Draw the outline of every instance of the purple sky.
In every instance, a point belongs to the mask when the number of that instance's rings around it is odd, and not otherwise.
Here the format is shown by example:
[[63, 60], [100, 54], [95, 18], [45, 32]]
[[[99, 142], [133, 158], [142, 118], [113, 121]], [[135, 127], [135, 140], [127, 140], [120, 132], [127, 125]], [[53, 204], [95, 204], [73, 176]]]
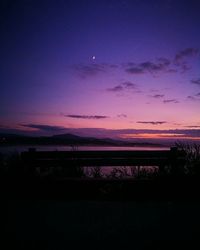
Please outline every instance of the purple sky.
[[21, 0], [17, 1], [5, 0], [0, 2], [0, 30], [1, 34], [0, 45], [0, 132], [16, 132], [33, 134], [54, 134], [68, 132], [84, 135], [115, 137], [126, 139], [133, 138], [157, 138], [200, 139], [200, 31], [200, 2], [196, 0], [101, 0], [97, 1], [77, 0]]

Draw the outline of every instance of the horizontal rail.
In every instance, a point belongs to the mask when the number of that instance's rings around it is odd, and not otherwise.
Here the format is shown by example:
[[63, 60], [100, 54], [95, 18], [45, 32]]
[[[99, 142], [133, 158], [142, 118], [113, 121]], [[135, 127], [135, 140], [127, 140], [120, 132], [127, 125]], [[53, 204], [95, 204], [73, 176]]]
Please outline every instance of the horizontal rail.
[[174, 150], [165, 151], [159, 150], [161, 151], [51, 151], [34, 151], [22, 152], [21, 156], [23, 161], [28, 162], [32, 164], [43, 166], [60, 166], [64, 167], [77, 166], [153, 166], [157, 166], [165, 164], [169, 164], [176, 161], [176, 162], [183, 163], [185, 159], [185, 155], [184, 152], [180, 152], [173, 149]]
[[[139, 158], [164, 157], [169, 157], [173, 152], [172, 150], [164, 151], [165, 150], [162, 150], [158, 151], [32, 151], [22, 152], [22, 157], [24, 158], [29, 157], [40, 158], [52, 158], [50, 159], [57, 158], [107, 158], [131, 158], [135, 157]], [[177, 157], [178, 156], [184, 156], [184, 152], [178, 151]]]
[[63, 161], [61, 160], [41, 159], [33, 161], [36, 165], [51, 166], [73, 167], [76, 166], [117, 166], [139, 166], [137, 165], [144, 166], [150, 166], [166, 164], [170, 162], [169, 159], [165, 158], [159, 158], [161, 159], [153, 158], [137, 158], [133, 159], [71, 159], [73, 160], [67, 159]]

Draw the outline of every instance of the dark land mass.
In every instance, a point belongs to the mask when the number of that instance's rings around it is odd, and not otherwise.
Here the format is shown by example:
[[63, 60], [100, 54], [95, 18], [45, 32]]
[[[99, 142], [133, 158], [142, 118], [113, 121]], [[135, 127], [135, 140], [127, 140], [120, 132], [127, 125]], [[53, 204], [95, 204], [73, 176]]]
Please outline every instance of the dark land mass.
[[[44, 250], [65, 249], [129, 249], [135, 249], [139, 250], [146, 249], [199, 249], [200, 201], [199, 193], [200, 187], [199, 156], [196, 152], [200, 152], [196, 146], [195, 157], [192, 162], [191, 155], [181, 167], [189, 165], [190, 174], [183, 174], [182, 171], [174, 173], [173, 171], [160, 174], [148, 179], [125, 179], [81, 178], [78, 171], [72, 172], [63, 166], [63, 170], [66, 170], [66, 178], [61, 178], [55, 174], [51, 176], [36, 176], [32, 168], [41, 168], [41, 174], [44, 167], [44, 161], [39, 165], [35, 165], [33, 158], [29, 158], [29, 164], [24, 164], [21, 158], [2, 159], [0, 179], [0, 193], [1, 197], [0, 218], [2, 229], [0, 245], [0, 249], [40, 249]], [[40, 152], [26, 152], [30, 157]], [[46, 160], [53, 156], [52, 152], [48, 152]], [[172, 161], [172, 166], [178, 169], [179, 165]], [[72, 141], [81, 139], [70, 135]], [[71, 155], [81, 153], [72, 151]], [[119, 152], [115, 153], [119, 157]]]
[[132, 142], [128, 142], [119, 140], [115, 140], [110, 138], [105, 138], [101, 139], [92, 137], [83, 137], [71, 134], [65, 134], [49, 136], [44, 136], [34, 137], [21, 135], [11, 134], [0, 134], [0, 146], [21, 145], [70, 145], [84, 146], [82, 145], [93, 146], [134, 146], [157, 146], [161, 147], [164, 145], [154, 143], [150, 143], [144, 142], [145, 143]]

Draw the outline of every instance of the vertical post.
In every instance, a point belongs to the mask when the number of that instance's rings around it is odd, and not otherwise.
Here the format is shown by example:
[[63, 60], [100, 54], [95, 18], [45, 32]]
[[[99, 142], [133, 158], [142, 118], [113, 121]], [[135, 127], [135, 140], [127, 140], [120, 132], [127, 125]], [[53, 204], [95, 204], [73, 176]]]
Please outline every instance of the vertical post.
[[36, 152], [36, 148], [30, 148], [29, 147], [28, 152]]
[[140, 178], [140, 166], [137, 166], [137, 178]]
[[177, 161], [178, 151], [177, 147], [171, 147], [170, 150], [170, 160], [169, 158], [171, 167], [171, 172], [172, 176], [176, 176], [178, 173], [179, 172], [178, 169]]
[[28, 163], [27, 161], [28, 165], [26, 167], [28, 171], [28, 175], [31, 177], [33, 177], [35, 173], [35, 163], [34, 165], [35, 156], [36, 148], [29, 148], [28, 151]]

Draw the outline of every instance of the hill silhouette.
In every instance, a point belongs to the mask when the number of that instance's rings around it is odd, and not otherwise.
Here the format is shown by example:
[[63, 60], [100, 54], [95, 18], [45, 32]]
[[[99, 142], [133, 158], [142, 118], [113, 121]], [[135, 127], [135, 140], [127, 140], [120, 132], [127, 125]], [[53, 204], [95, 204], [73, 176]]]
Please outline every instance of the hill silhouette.
[[163, 146], [159, 144], [149, 143], [143, 142], [145, 143], [132, 142], [128, 142], [120, 140], [108, 138], [104, 138], [86, 137], [79, 136], [72, 134], [68, 133], [66, 134], [62, 134], [50, 136], [37, 136], [39, 137], [21, 135], [15, 134], [0, 134], [0, 146], [13, 145], [88, 145], [115, 146]]

